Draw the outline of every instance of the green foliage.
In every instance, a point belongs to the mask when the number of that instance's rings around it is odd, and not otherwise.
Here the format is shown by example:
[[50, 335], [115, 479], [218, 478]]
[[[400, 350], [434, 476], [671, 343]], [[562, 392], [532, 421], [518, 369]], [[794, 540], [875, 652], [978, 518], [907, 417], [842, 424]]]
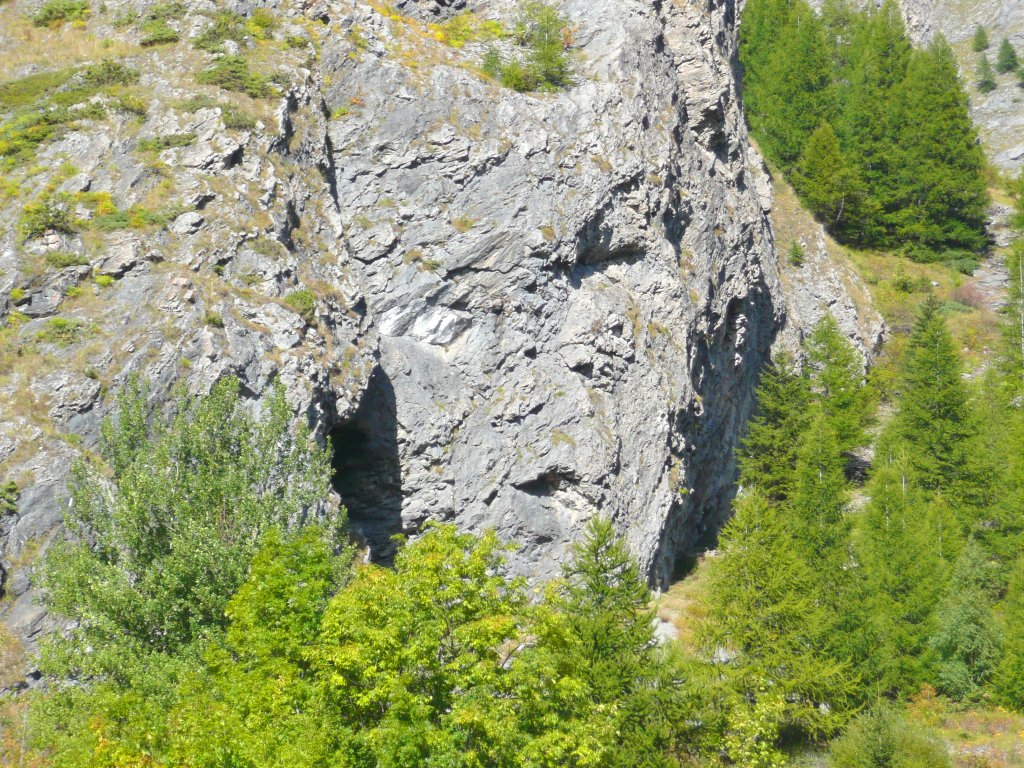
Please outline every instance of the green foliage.
[[931, 641], [931, 647], [937, 657], [936, 680], [938, 690], [956, 700], [977, 698], [993, 673], [1001, 654], [1001, 637], [993, 615], [987, 587], [991, 581], [981, 548], [971, 541], [963, 550], [957, 562], [948, 586], [937, 610], [937, 630]]
[[787, 261], [792, 265], [798, 267], [802, 266], [806, 258], [806, 254], [803, 248], [798, 241], [794, 239], [791, 244], [786, 257]]
[[572, 64], [569, 53], [572, 42], [572, 34], [568, 23], [555, 6], [549, 3], [530, 0], [522, 4], [514, 33], [519, 43], [527, 49], [525, 58], [512, 57], [505, 62], [496, 48], [491, 47], [485, 55], [482, 67], [487, 74], [501, 81], [505, 86], [521, 92], [534, 91], [552, 91], [568, 87], [573, 83]]
[[237, 14], [228, 12], [221, 12], [216, 15], [211, 22], [193, 42], [196, 48], [213, 52], [219, 51], [225, 41], [230, 40], [239, 43], [243, 42], [246, 34], [244, 18]]
[[179, 133], [147, 139], [143, 139], [138, 142], [136, 146], [137, 150], [143, 152], [158, 152], [170, 148], [189, 146], [195, 143], [196, 137], [194, 133]]
[[307, 289], [302, 289], [288, 294], [284, 299], [284, 303], [298, 313], [308, 323], [312, 323], [315, 321], [316, 297], [314, 293]]
[[749, 422], [737, 459], [740, 470], [739, 482], [744, 487], [757, 487], [767, 499], [780, 500], [787, 499], [792, 490], [800, 440], [809, 422], [808, 410], [812, 399], [810, 382], [804, 371], [788, 356], [782, 355], [763, 371], [756, 393], [757, 413]]
[[977, 53], [983, 52], [988, 49], [989, 45], [988, 33], [984, 26], [980, 25], [977, 25], [972, 40], [972, 50]]
[[[50, 549], [44, 572], [47, 605], [52, 612], [74, 622], [75, 630], [50, 638], [41, 661], [48, 673], [123, 681], [155, 654], [182, 654], [224, 626], [225, 603], [244, 580], [262, 535], [271, 528], [294, 528], [317, 510], [326, 498], [329, 457], [304, 431], [293, 435], [282, 385], [277, 386], [260, 417], [249, 413], [239, 398], [237, 380], [225, 379], [206, 397], [179, 396], [175, 417], [149, 419], [146, 393], [132, 383], [118, 397], [118, 415], [102, 427], [101, 453], [110, 474], [108, 481], [102, 470], [79, 461], [71, 477], [72, 506], [64, 522], [72, 537]], [[341, 517], [329, 516], [329, 529], [336, 536]]]
[[90, 7], [87, 0], [47, 0], [32, 17], [33, 24], [40, 27], [45, 26], [55, 26], [67, 21], [86, 19], [90, 12]]
[[903, 445], [917, 482], [926, 490], [957, 492], [969, 478], [965, 476], [971, 465], [969, 453], [972, 439], [976, 433], [976, 424], [970, 406], [968, 392], [962, 378], [962, 365], [936, 299], [930, 296], [925, 302], [915, 323], [903, 362], [902, 391], [897, 413], [892, 423], [892, 437]]
[[952, 768], [953, 762], [941, 740], [920, 727], [908, 723], [891, 707], [880, 705], [875, 710], [865, 713], [852, 722], [842, 736], [833, 743], [829, 753], [828, 768]]
[[111, 59], [104, 59], [98, 64], [86, 67], [81, 72], [82, 78], [87, 87], [98, 88], [119, 85], [130, 85], [138, 82], [140, 77], [139, 72], [133, 68]]
[[23, 241], [30, 240], [52, 231], [63, 233], [73, 233], [75, 229], [67, 205], [61, 200], [52, 196], [46, 196], [37, 201], [24, 206], [18, 224], [18, 230]]
[[813, 212], [838, 239], [859, 245], [888, 248], [906, 239], [940, 249], [955, 247], [976, 251], [986, 247], [984, 164], [953, 54], [941, 36], [925, 51], [912, 51], [898, 7], [890, 0], [875, 9], [859, 13], [836, 1], [817, 16], [805, 0], [749, 0], [740, 31], [740, 55], [744, 70], [744, 94], [750, 126], [766, 155], [791, 176], [795, 188]]
[[66, 347], [76, 342], [86, 331], [86, 325], [79, 320], [60, 317], [49, 318], [43, 329], [38, 332], [36, 337], [38, 341], [54, 344], [61, 347]]
[[815, 599], [820, 593], [818, 577], [812, 565], [803, 559], [797, 538], [782, 506], [771, 504], [756, 491], [745, 493], [736, 501], [734, 515], [719, 536], [719, 557], [712, 563], [707, 590], [708, 616], [700, 627], [701, 644], [709, 656], [729, 659], [723, 669], [732, 690], [753, 701], [764, 686], [786, 703], [780, 724], [794, 725], [812, 735], [827, 735], [840, 726], [849, 710], [856, 684], [848, 663], [826, 656], [829, 622], [826, 608]]
[[842, 332], [832, 315], [826, 312], [815, 326], [806, 343], [807, 356], [811, 371], [812, 382], [825, 416], [834, 433], [840, 452], [848, 452], [867, 443], [865, 428], [869, 420], [871, 404], [868, 391], [864, 386], [864, 365], [861, 356]]
[[1010, 579], [1005, 600], [1002, 607], [1004, 631], [1005, 635], [1004, 654], [995, 677], [996, 690], [1004, 703], [1020, 712], [1024, 712], [1024, 555], [1020, 555]]
[[829, 123], [823, 123], [810, 137], [805, 145], [793, 175], [794, 186], [814, 214], [834, 231], [843, 231], [848, 221], [857, 221], [863, 202], [865, 191], [855, 172], [847, 163], [840, 146], [839, 139]]
[[48, 266], [57, 269], [63, 269], [75, 266], [84, 266], [89, 264], [89, 260], [85, 256], [81, 254], [63, 251], [51, 251], [44, 254], [44, 260]]
[[141, 36], [139, 44], [144, 47], [169, 44], [178, 42], [181, 39], [179, 33], [169, 25], [167, 21], [162, 18], [154, 18], [146, 21], [141, 24], [140, 29]]
[[212, 66], [197, 75], [197, 82], [201, 84], [214, 85], [230, 91], [244, 93], [254, 98], [262, 98], [269, 95], [270, 89], [266, 80], [250, 70], [248, 62], [243, 56], [233, 55], [225, 55], [215, 61]]
[[1013, 46], [1005, 36], [1001, 42], [998, 50], [995, 67], [996, 71], [1000, 73], [1008, 73], [1016, 70], [1019, 66], [1019, 62], [1017, 54]]
[[0, 109], [9, 110], [33, 106], [45, 95], [63, 86], [75, 73], [75, 69], [64, 69], [33, 74], [29, 76], [0, 84]]
[[17, 508], [17, 502], [20, 494], [18, 484], [13, 481], [6, 481], [0, 485], [0, 516], [12, 514], [16, 512]]
[[987, 94], [993, 91], [997, 88], [993, 70], [987, 56], [983, 54], [979, 59], [976, 71], [975, 84], [979, 91], [983, 94]]

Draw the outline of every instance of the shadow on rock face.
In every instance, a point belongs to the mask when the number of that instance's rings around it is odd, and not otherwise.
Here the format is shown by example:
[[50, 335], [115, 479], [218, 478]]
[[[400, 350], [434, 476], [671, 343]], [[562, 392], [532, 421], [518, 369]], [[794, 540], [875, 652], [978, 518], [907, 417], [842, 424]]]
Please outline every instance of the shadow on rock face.
[[354, 536], [369, 548], [371, 559], [376, 562], [388, 562], [394, 556], [395, 544], [390, 538], [401, 531], [401, 506], [402, 502], [401, 469], [398, 454], [396, 404], [393, 387], [386, 373], [378, 367], [371, 378], [367, 391], [353, 419], [333, 429], [330, 434], [333, 457], [333, 485], [347, 509], [351, 528]]

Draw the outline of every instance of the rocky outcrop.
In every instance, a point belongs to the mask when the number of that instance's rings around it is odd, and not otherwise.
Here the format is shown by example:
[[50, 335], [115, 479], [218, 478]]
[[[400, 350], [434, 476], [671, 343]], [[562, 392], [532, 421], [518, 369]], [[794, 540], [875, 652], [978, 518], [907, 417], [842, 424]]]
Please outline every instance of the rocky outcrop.
[[[98, 424], [126, 376], [141, 375], [159, 403], [178, 382], [201, 391], [227, 372], [238, 376], [254, 406], [275, 376], [284, 380], [297, 418], [308, 420], [335, 445], [336, 487], [372, 557], [387, 558], [394, 532], [415, 533], [427, 520], [451, 520], [471, 531], [493, 526], [510, 543], [513, 568], [537, 578], [552, 574], [586, 521], [598, 511], [613, 517], [654, 582], [668, 579], [677, 553], [712, 535], [727, 513], [733, 482], [732, 450], [750, 412], [757, 374], [785, 317], [770, 221], [771, 192], [759, 155], [748, 145], [737, 91], [734, 4], [729, 0], [565, 0], [577, 75], [575, 85], [557, 93], [523, 94], [504, 88], [480, 72], [485, 44], [447, 45], [435, 27], [467, 4], [408, 1], [389, 8], [354, 2], [268, 2], [279, 21], [272, 48], [253, 39], [230, 44], [273, 73], [279, 95], [267, 100], [242, 99], [196, 83], [195, 72], [213, 58], [189, 46], [214, 4], [189, 3], [178, 45], [128, 51], [146, 100], [144, 119], [97, 95], [105, 109], [42, 147], [37, 165], [51, 170], [24, 175], [19, 200], [0, 203], [0, 308], [7, 321], [1, 351], [0, 477], [18, 482], [16, 509], [0, 519], [3, 562], [22, 636], [46, 629], [25, 576], [67, 502], [64, 480], [74, 455], [96, 445]], [[24, 241], [16, 234], [21, 205], [50, 189], [67, 191], [82, 222], [75, 234], [53, 232]], [[89, 224], [104, 206], [135, 213], [160, 207], [161, 220], [114, 230]], [[87, 25], [96, 36], [120, 41], [129, 33], [113, 23], [135, 4], [111, 0]], [[471, 3], [479, 15], [511, 25], [515, 11], [503, 2]], [[15, 1], [0, 7], [0, 27], [35, 5]], [[248, 14], [256, 4], [239, 0], [225, 5]]]

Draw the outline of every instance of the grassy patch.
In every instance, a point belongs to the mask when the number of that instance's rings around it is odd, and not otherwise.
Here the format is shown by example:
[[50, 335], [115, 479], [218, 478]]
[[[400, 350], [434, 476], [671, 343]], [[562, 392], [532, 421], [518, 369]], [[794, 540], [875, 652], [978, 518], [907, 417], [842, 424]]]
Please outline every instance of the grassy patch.
[[288, 294], [284, 299], [284, 303], [300, 315], [307, 323], [312, 324], [315, 320], [316, 297], [311, 290], [303, 289]]
[[194, 41], [194, 47], [211, 52], [219, 51], [228, 39], [240, 44], [246, 36], [245, 21], [243, 17], [234, 13], [224, 12], [216, 15], [212, 21]]
[[75, 74], [76, 70], [72, 68], [40, 73], [0, 84], [0, 109], [11, 110], [32, 106], [49, 93], [61, 87]]
[[429, 30], [436, 40], [456, 48], [462, 48], [466, 43], [494, 41], [505, 37], [509, 34], [501, 22], [485, 19], [473, 12], [469, 11], [459, 14], [448, 21], [441, 24], [429, 24]]
[[80, 320], [58, 317], [54, 317], [47, 321], [46, 326], [36, 334], [36, 339], [41, 342], [53, 344], [62, 347], [70, 346], [76, 342], [88, 332], [88, 327]]

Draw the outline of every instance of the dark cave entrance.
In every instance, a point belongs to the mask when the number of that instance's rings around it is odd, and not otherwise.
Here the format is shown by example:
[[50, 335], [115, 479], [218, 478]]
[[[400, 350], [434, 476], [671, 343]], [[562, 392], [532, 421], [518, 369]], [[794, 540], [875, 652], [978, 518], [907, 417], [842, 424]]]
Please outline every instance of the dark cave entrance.
[[386, 562], [393, 556], [395, 548], [390, 536], [401, 532], [401, 471], [398, 453], [396, 408], [394, 393], [390, 380], [379, 367], [374, 373], [358, 410], [351, 420], [334, 428], [329, 434], [332, 449], [333, 485], [347, 509], [351, 529], [354, 536], [368, 547], [372, 561]]

